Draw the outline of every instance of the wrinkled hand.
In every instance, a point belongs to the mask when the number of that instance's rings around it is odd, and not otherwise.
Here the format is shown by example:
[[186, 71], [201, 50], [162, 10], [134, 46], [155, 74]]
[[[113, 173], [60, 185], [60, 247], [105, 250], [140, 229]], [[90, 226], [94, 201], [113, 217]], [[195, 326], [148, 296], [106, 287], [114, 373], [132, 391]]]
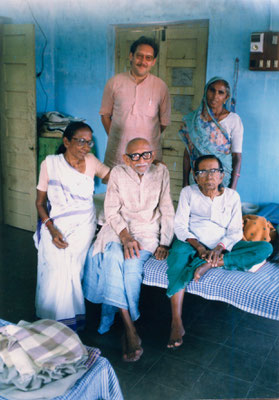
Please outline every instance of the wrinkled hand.
[[68, 247], [68, 243], [63, 239], [63, 235], [62, 234], [58, 229], [53, 226], [49, 226], [49, 231], [52, 237], [52, 241], [55, 246], [60, 249], [64, 249]]
[[208, 253], [205, 259], [213, 267], [217, 267], [220, 260], [221, 261], [223, 258], [223, 247], [219, 246], [217, 246], [213, 249], [208, 251]]
[[205, 259], [206, 260], [207, 255], [208, 257], [208, 251], [204, 246], [200, 245], [201, 246], [197, 247], [197, 251], [199, 256], [201, 259]]
[[168, 250], [169, 248], [167, 246], [159, 245], [156, 250], [154, 254], [154, 255], [157, 260], [165, 260], [163, 259], [167, 258], [169, 252]]
[[132, 237], [130, 237], [123, 240], [122, 239], [122, 243], [124, 248], [124, 258], [127, 259], [134, 258], [135, 256], [139, 258], [140, 257], [140, 253], [141, 247], [140, 243]]

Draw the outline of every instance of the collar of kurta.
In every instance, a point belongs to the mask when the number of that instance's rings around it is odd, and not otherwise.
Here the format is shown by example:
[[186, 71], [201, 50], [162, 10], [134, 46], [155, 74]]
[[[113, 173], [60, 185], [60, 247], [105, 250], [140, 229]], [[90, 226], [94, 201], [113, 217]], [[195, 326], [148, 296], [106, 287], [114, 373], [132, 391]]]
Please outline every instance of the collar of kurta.
[[131, 69], [129, 72], [129, 76], [134, 83], [139, 84], [143, 83], [144, 82], [149, 78], [151, 74], [149, 72], [146, 76], [141, 82], [137, 83], [135, 78], [132, 74], [132, 73]]

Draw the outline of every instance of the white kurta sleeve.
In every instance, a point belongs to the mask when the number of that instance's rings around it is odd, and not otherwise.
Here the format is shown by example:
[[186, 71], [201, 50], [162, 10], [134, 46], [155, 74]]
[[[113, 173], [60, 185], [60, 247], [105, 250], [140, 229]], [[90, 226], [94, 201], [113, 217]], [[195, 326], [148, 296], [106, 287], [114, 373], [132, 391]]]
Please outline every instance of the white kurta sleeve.
[[223, 238], [221, 238], [220, 242], [224, 244], [226, 250], [231, 251], [232, 247], [239, 241], [242, 239], [243, 235], [242, 222], [242, 218], [241, 203], [240, 198], [237, 192], [234, 192], [234, 201], [232, 207], [232, 212], [230, 221], [226, 229], [226, 233]]
[[161, 216], [160, 227], [160, 245], [170, 246], [172, 240], [174, 231], [174, 210], [172, 201], [170, 193], [170, 182], [169, 171], [165, 167], [162, 184], [162, 189], [160, 197], [159, 208]]
[[191, 192], [191, 188], [192, 187], [188, 186], [184, 188], [183, 188], [180, 194], [180, 196], [178, 206], [175, 217], [174, 230], [175, 234], [179, 240], [184, 241], [191, 238], [196, 239], [198, 240], [196, 236], [192, 234], [189, 230], [190, 203]]
[[232, 129], [230, 133], [231, 134], [232, 150], [231, 148], [232, 153], [242, 153], [243, 134], [243, 130], [244, 131], [242, 122], [240, 118], [237, 114], [234, 114], [234, 117], [232, 125]]

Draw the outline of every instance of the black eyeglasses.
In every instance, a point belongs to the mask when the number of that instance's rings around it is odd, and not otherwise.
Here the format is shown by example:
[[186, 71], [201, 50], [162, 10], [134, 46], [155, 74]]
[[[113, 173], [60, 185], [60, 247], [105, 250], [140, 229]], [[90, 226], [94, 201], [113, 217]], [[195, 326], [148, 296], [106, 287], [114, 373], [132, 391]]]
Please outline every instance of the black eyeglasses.
[[141, 157], [145, 160], [147, 160], [151, 159], [152, 155], [153, 152], [151, 151], [145, 151], [147, 152], [139, 153], [126, 154], [128, 153], [125, 154], [133, 161], [139, 161]]
[[204, 177], [210, 175], [218, 175], [224, 171], [222, 169], [218, 169], [212, 168], [214, 169], [204, 170], [200, 170], [195, 172], [196, 177], [197, 176]]
[[87, 144], [91, 149], [94, 145], [94, 141], [92, 140], [90, 140], [88, 141], [82, 138], [77, 138], [73, 137], [72, 139], [76, 141], [78, 146], [80, 147], [84, 147]]

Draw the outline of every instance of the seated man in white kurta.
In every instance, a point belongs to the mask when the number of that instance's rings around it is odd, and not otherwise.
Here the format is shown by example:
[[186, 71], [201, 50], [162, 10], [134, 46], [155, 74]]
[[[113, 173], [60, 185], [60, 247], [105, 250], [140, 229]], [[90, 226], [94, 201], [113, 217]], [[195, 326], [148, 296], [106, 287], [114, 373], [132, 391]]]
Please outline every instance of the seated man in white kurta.
[[99, 329], [100, 334], [108, 331], [113, 322], [115, 312], [118, 308], [124, 323], [125, 331], [123, 338], [123, 361], [137, 361], [142, 353], [141, 342], [133, 322], [139, 318], [138, 304], [144, 264], [149, 257], [154, 254], [157, 259], [161, 260], [167, 257], [168, 251], [173, 235], [173, 229], [174, 211], [170, 194], [169, 173], [164, 164], [152, 164], [154, 156], [153, 152], [148, 141], [137, 137], [128, 143], [123, 159], [125, 164], [114, 167], [111, 173], [105, 200], [104, 207], [106, 222], [99, 233], [93, 247], [89, 251], [86, 263], [83, 288], [85, 296], [89, 301], [96, 303], [103, 303], [101, 323]]

